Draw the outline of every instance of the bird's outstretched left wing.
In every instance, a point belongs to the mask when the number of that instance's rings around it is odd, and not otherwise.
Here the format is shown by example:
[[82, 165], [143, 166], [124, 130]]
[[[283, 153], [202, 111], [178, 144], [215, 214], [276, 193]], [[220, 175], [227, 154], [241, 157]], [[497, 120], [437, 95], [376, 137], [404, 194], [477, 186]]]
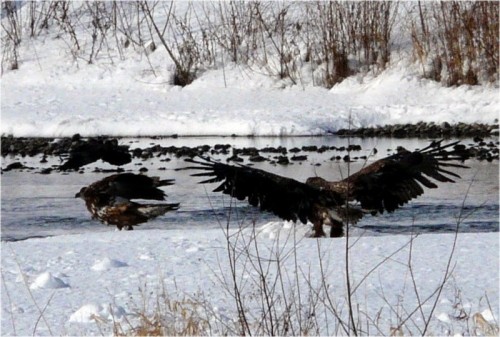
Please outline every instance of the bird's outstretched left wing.
[[290, 178], [285, 177], [244, 165], [236, 166], [229, 165], [214, 161], [208, 158], [201, 158], [201, 160], [187, 159], [187, 161], [197, 165], [180, 169], [182, 170], [189, 169], [204, 171], [192, 175], [207, 178], [199, 183], [211, 183], [220, 182], [220, 185], [213, 191], [225, 193], [240, 200], [247, 200], [253, 206], [260, 206], [261, 210], [271, 212], [283, 219], [293, 221], [300, 220], [303, 224], [313, 220], [318, 206], [330, 209], [343, 203], [339, 195], [332, 191], [325, 191]]

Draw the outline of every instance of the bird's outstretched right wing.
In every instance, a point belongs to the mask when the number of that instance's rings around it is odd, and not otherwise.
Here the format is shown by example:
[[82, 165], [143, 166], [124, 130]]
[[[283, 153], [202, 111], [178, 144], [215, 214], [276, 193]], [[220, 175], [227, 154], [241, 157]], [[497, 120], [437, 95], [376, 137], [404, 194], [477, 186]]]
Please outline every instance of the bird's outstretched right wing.
[[[412, 152], [405, 150], [377, 161], [339, 182], [335, 182], [332, 186], [342, 186], [345, 191], [349, 190], [350, 197], [359, 201], [362, 207], [375, 213], [392, 212], [412, 199], [416, 198], [424, 193], [423, 187], [432, 188], [439, 187], [431, 179], [441, 182], [449, 182], [453, 183], [455, 178], [461, 177], [447, 168], [467, 168], [466, 166], [456, 163], [450, 163], [450, 161], [462, 161], [467, 158], [467, 153], [460, 150], [456, 142], [442, 146], [440, 141], [432, 143], [424, 149]], [[454, 147], [450, 152], [449, 147]]]

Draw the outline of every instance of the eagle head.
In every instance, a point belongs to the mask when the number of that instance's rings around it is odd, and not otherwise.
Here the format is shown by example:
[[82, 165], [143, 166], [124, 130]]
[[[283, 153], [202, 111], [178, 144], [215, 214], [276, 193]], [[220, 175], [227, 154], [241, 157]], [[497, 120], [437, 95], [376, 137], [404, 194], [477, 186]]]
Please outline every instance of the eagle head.
[[306, 180], [306, 184], [310, 186], [313, 186], [321, 190], [327, 187], [327, 183], [328, 184], [326, 180], [320, 177], [311, 177]]
[[87, 188], [88, 187], [82, 187], [80, 191], [79, 192], [75, 194], [75, 198], [82, 198], [82, 199], [84, 198], [84, 194]]

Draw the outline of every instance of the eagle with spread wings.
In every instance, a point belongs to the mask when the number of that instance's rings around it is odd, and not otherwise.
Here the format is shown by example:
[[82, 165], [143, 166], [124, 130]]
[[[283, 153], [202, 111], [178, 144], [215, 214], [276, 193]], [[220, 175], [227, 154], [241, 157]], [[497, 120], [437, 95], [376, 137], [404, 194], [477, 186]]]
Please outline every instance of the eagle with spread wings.
[[149, 177], [145, 175], [139, 175], [131, 173], [123, 173], [109, 176], [90, 185], [81, 189], [75, 196], [84, 200], [87, 208], [92, 215], [92, 219], [98, 219], [102, 222], [108, 225], [116, 225], [120, 231], [123, 228], [130, 230], [135, 226], [170, 211], [177, 210], [180, 203], [150, 203], [144, 204], [137, 202], [131, 200], [135, 199], [158, 200], [164, 200], [166, 196], [165, 192], [157, 187], [173, 185], [173, 179], [160, 180], [160, 177]]
[[323, 225], [330, 226], [330, 237], [338, 237], [344, 234], [343, 228], [346, 223], [354, 224], [369, 212], [373, 215], [386, 212], [393, 212], [406, 203], [424, 193], [424, 188], [434, 188], [438, 187], [431, 179], [441, 182], [454, 182], [453, 178], [461, 178], [458, 174], [452, 172], [447, 168], [466, 168], [468, 167], [450, 161], [465, 160], [468, 156], [456, 142], [441, 146], [442, 141], [434, 141], [424, 149], [411, 152], [401, 147], [395, 154], [376, 161], [341, 181], [328, 181], [320, 177], [309, 177], [305, 183], [258, 169], [243, 165], [234, 166], [217, 162], [209, 158], [187, 159], [187, 161], [197, 165], [183, 168], [204, 171], [191, 175], [209, 178], [199, 183], [222, 183], [213, 191], [225, 193], [239, 200], [247, 200], [250, 205], [259, 206], [262, 211], [268, 211], [285, 220], [313, 224], [314, 237], [325, 236]]

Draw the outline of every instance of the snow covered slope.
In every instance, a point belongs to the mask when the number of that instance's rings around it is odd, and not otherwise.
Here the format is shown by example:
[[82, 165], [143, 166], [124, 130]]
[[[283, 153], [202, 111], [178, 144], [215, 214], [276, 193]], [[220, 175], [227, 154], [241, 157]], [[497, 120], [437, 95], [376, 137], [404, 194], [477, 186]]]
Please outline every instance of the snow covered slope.
[[38, 68], [35, 61], [2, 76], [1, 133], [17, 136], [70, 136], [78, 132], [84, 136], [106, 135], [121, 136], [185, 135], [264, 135], [283, 136], [323, 134], [343, 128], [370, 126], [423, 121], [441, 123], [471, 122], [494, 123], [500, 110], [498, 88], [484, 86], [447, 88], [431, 81], [419, 79], [401, 64], [375, 77], [351, 78], [329, 90], [311, 86], [297, 86], [281, 88], [279, 82], [254, 73], [247, 73], [237, 67], [226, 69], [225, 74], [230, 80], [228, 87], [224, 87], [223, 70], [207, 71], [190, 85], [183, 88], [165, 84], [168, 74], [159, 79], [139, 77], [122, 65], [117, 69], [106, 69], [93, 65], [74, 71], [58, 67], [60, 59], [46, 60], [43, 71]]

